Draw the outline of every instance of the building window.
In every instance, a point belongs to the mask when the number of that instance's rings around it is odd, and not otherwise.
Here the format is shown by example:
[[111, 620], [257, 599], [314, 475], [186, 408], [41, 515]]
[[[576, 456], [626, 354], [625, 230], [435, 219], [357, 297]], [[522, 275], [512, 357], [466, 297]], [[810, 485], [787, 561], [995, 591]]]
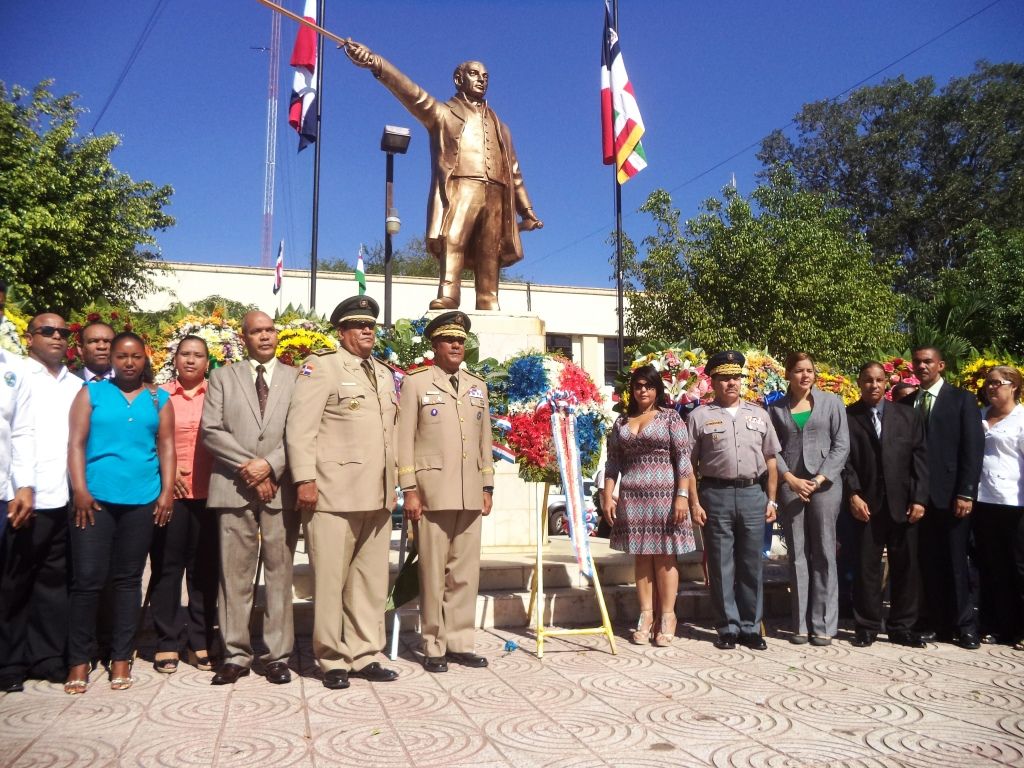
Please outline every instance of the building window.
[[557, 353], [572, 361], [573, 358], [573, 350], [572, 337], [568, 335], [550, 334], [546, 334], [546, 348], [548, 353]]
[[[618, 342], [617, 337], [608, 337], [603, 340], [604, 348], [604, 383], [609, 386], [614, 386], [620, 370], [622, 366], [618, 356]], [[634, 337], [626, 337], [624, 340], [624, 347], [626, 351], [626, 360], [631, 359], [629, 353], [629, 347], [637, 345], [637, 339]]]

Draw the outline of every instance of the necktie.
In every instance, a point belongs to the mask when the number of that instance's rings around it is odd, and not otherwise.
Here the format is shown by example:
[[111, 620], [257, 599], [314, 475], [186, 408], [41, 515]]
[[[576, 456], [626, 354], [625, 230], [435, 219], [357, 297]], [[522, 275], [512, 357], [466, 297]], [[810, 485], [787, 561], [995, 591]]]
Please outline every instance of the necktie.
[[450, 375], [450, 381], [454, 391], [458, 394], [458, 379], [457, 375]]
[[922, 412], [925, 420], [927, 424], [933, 404], [934, 395], [929, 391], [924, 391], [923, 393], [924, 397], [922, 403]]
[[258, 400], [260, 409], [261, 417], [264, 415], [269, 393], [269, 387], [264, 376], [266, 370], [264, 365], [260, 364], [256, 368], [257, 375], [255, 385]]
[[372, 363], [369, 359], [364, 359], [361, 363], [361, 367], [368, 378], [371, 385], [376, 392], [376, 381]]
[[872, 420], [876, 435], [879, 439], [881, 436], [882, 426], [879, 414], [877, 408], [872, 408]]

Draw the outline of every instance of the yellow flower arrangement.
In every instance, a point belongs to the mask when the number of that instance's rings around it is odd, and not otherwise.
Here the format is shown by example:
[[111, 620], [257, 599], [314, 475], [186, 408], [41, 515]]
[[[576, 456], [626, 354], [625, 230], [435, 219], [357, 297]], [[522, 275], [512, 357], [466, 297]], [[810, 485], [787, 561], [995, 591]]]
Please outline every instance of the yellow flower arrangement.
[[24, 339], [28, 323], [27, 319], [23, 317], [11, 308], [6, 308], [0, 317], [0, 348], [17, 355], [24, 356], [26, 352]]
[[279, 331], [279, 337], [276, 355], [281, 362], [291, 366], [297, 366], [308, 356], [318, 351], [337, 349], [338, 343], [331, 337], [321, 332], [304, 328], [286, 328]]
[[998, 359], [994, 357], [982, 355], [961, 368], [955, 384], [976, 394], [980, 394], [989, 371], [996, 366], [1008, 366], [1014, 368], [1024, 376], [1024, 367], [1011, 359]]

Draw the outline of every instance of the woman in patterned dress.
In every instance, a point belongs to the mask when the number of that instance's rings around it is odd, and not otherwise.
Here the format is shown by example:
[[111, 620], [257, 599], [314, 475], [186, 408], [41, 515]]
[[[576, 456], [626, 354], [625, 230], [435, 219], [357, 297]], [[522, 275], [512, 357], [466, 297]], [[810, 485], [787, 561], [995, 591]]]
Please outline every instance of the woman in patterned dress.
[[[659, 372], [648, 364], [633, 371], [630, 381], [629, 404], [626, 413], [617, 419], [609, 435], [603, 494], [604, 515], [612, 528], [610, 547], [635, 555], [635, 576], [640, 615], [632, 640], [637, 644], [648, 644], [653, 633], [655, 646], [669, 646], [674, 636], [676, 627], [675, 603], [678, 589], [677, 555], [695, 551], [694, 535], [689, 519], [689, 493], [693, 482], [686, 428], [682, 419], [674, 409], [659, 406], [665, 401], [664, 385]], [[658, 600], [659, 622], [655, 630], [654, 617], [655, 592]], [[618, 499], [613, 496], [616, 480], [621, 476]]]

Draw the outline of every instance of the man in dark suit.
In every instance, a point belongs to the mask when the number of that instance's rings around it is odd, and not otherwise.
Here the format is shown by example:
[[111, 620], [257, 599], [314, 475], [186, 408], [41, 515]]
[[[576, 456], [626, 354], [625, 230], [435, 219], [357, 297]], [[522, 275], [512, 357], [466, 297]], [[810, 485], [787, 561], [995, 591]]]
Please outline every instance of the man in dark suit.
[[269, 651], [263, 657], [267, 682], [284, 685], [292, 679], [287, 665], [294, 646], [293, 611], [293, 560], [298, 531], [294, 489], [287, 471], [284, 439], [285, 423], [298, 372], [275, 359], [278, 335], [270, 316], [256, 311], [246, 314], [241, 328], [249, 359], [215, 370], [210, 378], [200, 426], [203, 441], [215, 460], [208, 493], [208, 508], [220, 517], [221, 571], [218, 609], [225, 654], [224, 662], [212, 680], [212, 685], [230, 685], [249, 673], [254, 654], [248, 626], [254, 598], [254, 578], [260, 556], [264, 565], [266, 608], [263, 636]]
[[111, 344], [115, 335], [113, 328], [105, 323], [96, 321], [85, 325], [78, 333], [77, 353], [83, 362], [83, 368], [75, 373], [87, 383], [96, 380], [112, 377], [112, 364], [110, 354]]
[[849, 511], [855, 522], [859, 547], [859, 565], [854, 582], [855, 647], [871, 646], [882, 627], [882, 551], [887, 550], [891, 587], [890, 614], [885, 624], [890, 642], [911, 647], [924, 647], [925, 643], [913, 627], [917, 619], [918, 603], [917, 575], [918, 522], [924, 515], [928, 497], [928, 470], [923, 422], [912, 410], [884, 400], [888, 376], [879, 362], [869, 362], [862, 366], [857, 379], [862, 398], [847, 408], [850, 439], [850, 452], [843, 475]]
[[914, 370], [921, 383], [921, 388], [914, 399], [908, 397], [900, 402], [911, 404], [923, 419], [927, 441], [929, 484], [929, 502], [920, 533], [920, 564], [924, 604], [922, 614], [926, 638], [938, 637], [953, 640], [965, 649], [978, 649], [979, 642], [975, 612], [969, 584], [968, 550], [971, 531], [970, 519], [981, 469], [984, 449], [984, 435], [975, 395], [945, 383], [942, 378], [945, 362], [941, 351], [932, 347], [914, 349], [912, 356]]

